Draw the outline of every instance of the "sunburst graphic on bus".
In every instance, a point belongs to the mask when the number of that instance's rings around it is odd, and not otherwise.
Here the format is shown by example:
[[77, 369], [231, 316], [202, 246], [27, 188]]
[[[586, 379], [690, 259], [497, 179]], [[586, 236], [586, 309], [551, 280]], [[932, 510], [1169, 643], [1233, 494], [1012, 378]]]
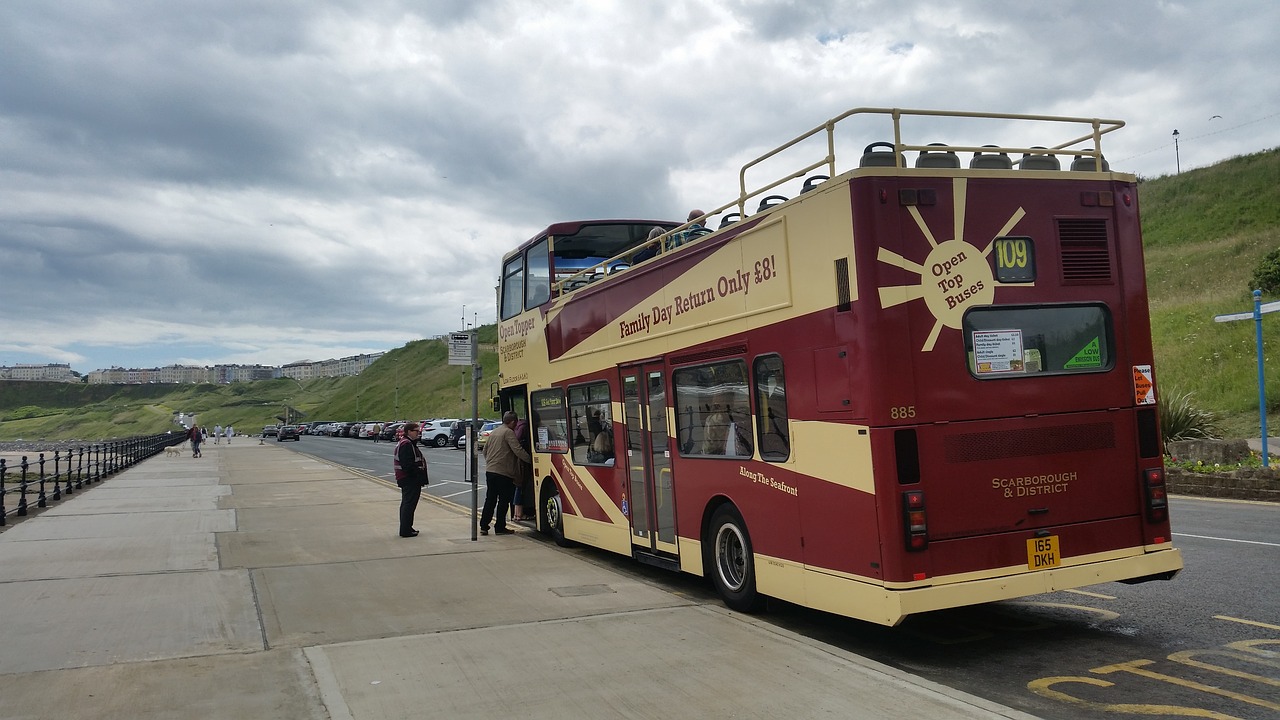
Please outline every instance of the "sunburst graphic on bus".
[[992, 250], [995, 238], [1007, 235], [1026, 214], [1019, 206], [995, 237], [982, 239], [983, 247], [979, 247], [965, 239], [964, 227], [967, 196], [967, 180], [957, 177], [953, 182], [953, 223], [951, 239], [939, 241], [921, 215], [917, 206], [908, 206], [908, 211], [931, 248], [923, 262], [916, 262], [884, 248], [879, 248], [877, 260], [920, 275], [921, 283], [914, 285], [880, 287], [879, 292], [882, 309], [922, 298], [936, 320], [921, 350], [926, 353], [932, 350], [943, 328], [960, 329], [964, 312], [972, 306], [992, 303], [998, 283], [993, 275], [988, 257]]

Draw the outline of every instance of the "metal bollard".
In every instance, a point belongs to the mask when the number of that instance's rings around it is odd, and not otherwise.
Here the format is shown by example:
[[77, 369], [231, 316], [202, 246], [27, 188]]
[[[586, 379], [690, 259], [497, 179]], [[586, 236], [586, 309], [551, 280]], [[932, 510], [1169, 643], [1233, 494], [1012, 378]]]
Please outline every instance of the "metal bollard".
[[61, 486], [60, 482], [61, 474], [61, 459], [60, 450], [55, 450], [54, 461], [53, 487], [52, 500], [57, 501], [61, 499]]
[[20, 496], [17, 513], [20, 517], [28, 515], [27, 497], [26, 499], [27, 488], [28, 458], [24, 455], [21, 460], [20, 491]]
[[38, 455], [39, 477], [39, 489], [38, 494], [37, 507], [43, 508], [47, 507], [47, 500], [45, 486], [46, 482], [45, 469], [45, 456], [43, 452]]
[[[77, 456], [76, 489], [83, 488], [84, 468], [84, 446], [77, 447]], [[66, 489], [67, 494], [72, 494], [72, 489], [70, 481], [70, 475], [68, 478]]]

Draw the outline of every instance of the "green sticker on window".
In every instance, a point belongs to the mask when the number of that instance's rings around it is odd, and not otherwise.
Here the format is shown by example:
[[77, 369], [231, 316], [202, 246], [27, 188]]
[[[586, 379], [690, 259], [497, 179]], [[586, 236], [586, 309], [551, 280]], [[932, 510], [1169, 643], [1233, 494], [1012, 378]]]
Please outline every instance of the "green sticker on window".
[[1064, 369], [1092, 368], [1101, 366], [1100, 343], [1096, 337], [1092, 340], [1064, 365]]

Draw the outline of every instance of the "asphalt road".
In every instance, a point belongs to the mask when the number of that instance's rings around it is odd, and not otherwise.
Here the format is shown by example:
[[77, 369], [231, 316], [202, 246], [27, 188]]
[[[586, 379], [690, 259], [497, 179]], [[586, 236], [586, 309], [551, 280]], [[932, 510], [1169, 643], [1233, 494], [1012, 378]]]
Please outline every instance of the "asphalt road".
[[[1053, 720], [1108, 717], [1280, 718], [1280, 505], [1179, 497], [1171, 500], [1175, 544], [1183, 550], [1186, 569], [1172, 581], [1130, 585], [1117, 583], [911, 617], [897, 628], [886, 628], [774, 601], [764, 620], [929, 679]], [[309, 436], [287, 446], [391, 483], [391, 444]], [[719, 601], [702, 579], [663, 571], [600, 550], [582, 549], [573, 552], [702, 603]], [[472, 486], [464, 480], [464, 451], [428, 448], [431, 495], [469, 508]]]

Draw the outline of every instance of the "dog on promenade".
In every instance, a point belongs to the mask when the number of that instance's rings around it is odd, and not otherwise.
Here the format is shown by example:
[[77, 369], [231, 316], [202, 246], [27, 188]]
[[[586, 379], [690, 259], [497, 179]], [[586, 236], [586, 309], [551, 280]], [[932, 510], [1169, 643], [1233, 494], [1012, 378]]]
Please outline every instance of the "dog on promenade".
[[181, 452], [178, 447], [174, 446], [170, 446], [165, 448], [165, 456], [174, 456], [176, 457], [181, 455]]

